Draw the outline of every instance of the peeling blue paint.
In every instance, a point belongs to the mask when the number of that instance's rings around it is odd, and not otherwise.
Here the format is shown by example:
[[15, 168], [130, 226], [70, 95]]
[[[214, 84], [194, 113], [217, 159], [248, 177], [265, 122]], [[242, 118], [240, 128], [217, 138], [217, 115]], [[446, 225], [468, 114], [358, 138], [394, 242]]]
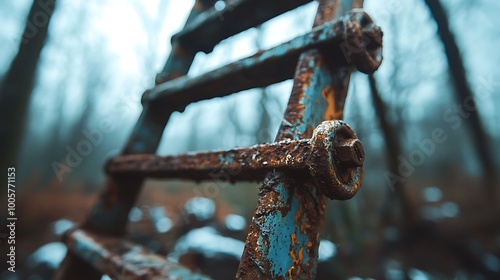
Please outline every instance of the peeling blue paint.
[[285, 189], [285, 185], [282, 183], [281, 182], [275, 189], [278, 194], [278, 197], [281, 202], [285, 203], [287, 202], [289, 198], [289, 194], [287, 190]]
[[[299, 200], [292, 195], [290, 208], [284, 216], [281, 211], [276, 211], [265, 217], [262, 230], [267, 236], [267, 242], [263, 236], [259, 236], [257, 243], [258, 249], [262, 254], [264, 259], [268, 259], [270, 266], [270, 271], [272, 278], [282, 276], [288, 279], [286, 272], [292, 267], [294, 260], [291, 255], [291, 251], [296, 254], [302, 249], [302, 263], [306, 265], [309, 261], [309, 256], [307, 250], [307, 245], [309, 241], [308, 236], [300, 230], [300, 226], [296, 225], [295, 221], [295, 217], [300, 210]], [[276, 206], [286, 208], [290, 195], [284, 184], [280, 184], [274, 189], [278, 194], [279, 201], [276, 202]], [[306, 223], [305, 216], [301, 214], [300, 223]], [[294, 259], [299, 259], [297, 255]], [[291, 237], [295, 234], [295, 238]]]
[[310, 60], [308, 64], [309, 67], [311, 68], [315, 68], [315, 61], [314, 60]]
[[229, 154], [227, 155], [221, 154], [219, 158], [220, 162], [223, 163], [231, 164], [233, 162], [234, 156], [233, 154]]
[[[258, 249], [262, 254], [264, 259], [269, 260], [271, 278], [283, 277], [287, 280], [289, 277], [288, 272], [295, 262], [300, 261], [302, 265], [307, 265], [310, 261], [314, 267], [316, 261], [314, 256], [309, 256], [308, 244], [318, 240], [310, 240], [306, 232], [302, 232], [302, 225], [306, 225], [308, 221], [306, 212], [301, 213], [300, 204], [296, 195], [289, 190], [284, 184], [279, 184], [274, 189], [278, 195], [274, 206], [282, 211], [274, 211], [264, 218], [262, 226], [262, 233], [265, 237], [259, 237], [257, 244]], [[301, 99], [299, 103], [304, 106], [303, 117], [296, 122], [292, 128], [293, 138], [297, 140], [303, 137], [309, 127], [314, 127], [321, 123], [324, 119], [328, 104], [323, 95], [323, 91], [332, 84], [331, 72], [318, 61], [323, 58], [316, 57], [308, 62], [306, 71], [311, 73], [309, 81], [306, 81]]]
[[324, 113], [326, 110], [328, 105], [322, 94], [323, 90], [332, 83], [332, 78], [329, 70], [320, 65], [316, 66], [316, 60], [311, 60], [308, 65], [311, 69], [308, 70], [313, 73], [309, 82], [299, 103], [305, 107], [304, 114], [301, 122], [297, 122], [292, 128], [294, 139], [298, 140], [306, 131], [309, 126], [316, 126], [324, 120]]

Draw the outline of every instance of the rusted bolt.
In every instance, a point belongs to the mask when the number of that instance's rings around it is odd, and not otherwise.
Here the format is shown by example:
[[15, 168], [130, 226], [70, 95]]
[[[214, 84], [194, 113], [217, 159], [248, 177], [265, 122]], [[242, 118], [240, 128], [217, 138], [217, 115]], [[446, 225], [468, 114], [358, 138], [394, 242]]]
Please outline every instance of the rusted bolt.
[[363, 147], [359, 139], [347, 139], [337, 144], [334, 148], [335, 157], [340, 167], [349, 168], [359, 167], [363, 165], [364, 157], [364, 152]]
[[367, 13], [360, 9], [353, 9], [344, 16], [342, 17], [344, 25], [343, 35], [344, 37], [343, 49], [344, 54], [352, 64], [354, 64], [357, 70], [367, 74], [370, 74], [377, 70], [382, 61], [382, 41], [383, 33], [379, 26], [375, 25]]
[[311, 159], [308, 163], [312, 177], [320, 191], [326, 196], [331, 199], [343, 200], [352, 198], [356, 194], [360, 187], [362, 179], [364, 154], [361, 143], [357, 138], [353, 130], [343, 121], [325, 121], [318, 126], [314, 131], [311, 141]]
[[144, 154], [120, 156], [110, 160], [105, 169], [112, 176], [136, 176], [160, 178], [178, 178], [196, 180], [229, 180], [233, 181], [242, 180], [262, 180], [268, 172], [274, 169], [292, 169], [310, 174], [321, 192], [331, 199], [348, 199], [356, 193], [359, 186], [362, 171], [363, 157], [362, 145], [350, 127], [344, 121], [325, 121], [316, 128], [311, 139], [289, 140], [223, 151], [205, 152], [163, 157], [149, 154]]

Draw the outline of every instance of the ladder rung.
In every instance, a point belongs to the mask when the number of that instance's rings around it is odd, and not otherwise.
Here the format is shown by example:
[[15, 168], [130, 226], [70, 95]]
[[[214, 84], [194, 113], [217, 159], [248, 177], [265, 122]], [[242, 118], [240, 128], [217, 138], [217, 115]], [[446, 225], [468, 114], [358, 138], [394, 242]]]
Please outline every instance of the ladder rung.
[[114, 279], [198, 279], [202, 280], [211, 278], [198, 274], [194, 273], [176, 263], [169, 262], [163, 257], [154, 253], [148, 249], [120, 238], [92, 234], [80, 229], [76, 229], [68, 232], [65, 236], [65, 241], [69, 250], [84, 260], [90, 263], [95, 268]]
[[213, 7], [196, 18], [190, 23], [180, 32], [172, 37], [172, 42], [179, 42], [191, 47], [198, 51], [202, 51], [207, 53], [212, 51], [213, 47], [221, 41], [227, 38], [245, 30], [258, 25], [270, 19], [295, 8], [312, 1], [310, 0], [290, 0], [286, 1], [272, 0], [234, 0], [232, 1], [226, 1], [226, 6], [223, 10], [218, 11]]
[[171, 179], [175, 178], [200, 181], [217, 179], [235, 181], [262, 181], [267, 173], [275, 169], [294, 169], [298, 174], [301, 169], [306, 169], [306, 164], [310, 149], [310, 139], [303, 139], [295, 141], [287, 140], [273, 143], [256, 145], [222, 151], [201, 152], [184, 154], [173, 156], [161, 156], [150, 154], [123, 155], [111, 159], [106, 165], [106, 172], [112, 176], [123, 177], [135, 176], [140, 177]]
[[[313, 48], [328, 47], [328, 53], [337, 56], [332, 61], [342, 64], [348, 63], [340, 48], [344, 38], [343, 18], [339, 20], [330, 22], [317, 27], [310, 32], [278, 46], [232, 63], [194, 78], [184, 76], [159, 85], [145, 93], [143, 97], [143, 103], [148, 103], [153, 106], [158, 106], [162, 110], [177, 110], [181, 111], [190, 103], [212, 98], [225, 96], [233, 93], [252, 88], [262, 87], [283, 81], [293, 76], [298, 58], [305, 51]], [[358, 40], [362, 40], [361, 32]]]

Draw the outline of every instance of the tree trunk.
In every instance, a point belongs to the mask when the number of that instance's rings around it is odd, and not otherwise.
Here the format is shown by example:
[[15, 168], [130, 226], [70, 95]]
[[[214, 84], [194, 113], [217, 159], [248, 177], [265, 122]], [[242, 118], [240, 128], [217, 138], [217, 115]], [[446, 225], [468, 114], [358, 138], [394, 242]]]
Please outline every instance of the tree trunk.
[[27, 18], [26, 24], [18, 51], [0, 87], [0, 120], [2, 120], [0, 127], [0, 155], [2, 160], [1, 167], [2, 172], [6, 172], [7, 166], [15, 166], [22, 135], [24, 128], [27, 110], [35, 79], [36, 70], [40, 54], [46, 40], [48, 30], [48, 26], [55, 7], [55, 0], [35, 0], [32, 5]]
[[468, 118], [466, 118], [471, 127], [476, 150], [484, 171], [484, 176], [487, 189], [487, 196], [491, 199], [495, 199], [495, 169], [491, 154], [488, 148], [488, 138], [484, 128], [480, 120], [480, 117], [475, 104], [473, 94], [467, 82], [466, 71], [454, 35], [450, 29], [447, 15], [444, 8], [439, 0], [424, 0], [430, 11], [432, 16], [436, 22], [439, 36], [444, 46], [450, 73], [453, 79], [457, 101], [462, 105], [465, 103], [475, 110], [467, 110]]
[[388, 200], [382, 214], [384, 218], [385, 222], [392, 223], [391, 218], [395, 215], [394, 211], [399, 208], [403, 217], [403, 222], [410, 224], [414, 221], [415, 217], [406, 196], [403, 188], [404, 186], [403, 181], [405, 180], [399, 175], [398, 168], [398, 156], [401, 155], [401, 150], [398, 139], [386, 118], [387, 109], [378, 91], [375, 79], [373, 75], [369, 75], [369, 79], [370, 91], [376, 115], [377, 116], [386, 146], [388, 165], [389, 171], [384, 174], [385, 179], [390, 183], [390, 187], [388, 191]]

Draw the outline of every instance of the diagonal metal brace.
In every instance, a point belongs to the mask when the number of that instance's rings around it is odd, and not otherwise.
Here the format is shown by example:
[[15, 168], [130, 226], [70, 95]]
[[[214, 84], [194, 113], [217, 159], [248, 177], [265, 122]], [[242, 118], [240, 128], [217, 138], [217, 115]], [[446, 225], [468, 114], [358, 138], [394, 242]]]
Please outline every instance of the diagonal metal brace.
[[[263, 180], [267, 173], [276, 169], [295, 169], [299, 174], [310, 175], [323, 194], [332, 199], [350, 199], [360, 187], [364, 154], [362, 145], [351, 128], [344, 121], [325, 121], [316, 128], [311, 139], [291, 140], [285, 140], [269, 144], [254, 145], [254, 146], [223, 151], [203, 152], [164, 157], [150, 154], [127, 155], [116, 157], [107, 162], [106, 169], [107, 173], [117, 178], [126, 177], [178, 178], [196, 180], [205, 180], [226, 178], [232, 181], [245, 180], [251, 181], [258, 180]], [[221, 172], [228, 176], [220, 176]]]

